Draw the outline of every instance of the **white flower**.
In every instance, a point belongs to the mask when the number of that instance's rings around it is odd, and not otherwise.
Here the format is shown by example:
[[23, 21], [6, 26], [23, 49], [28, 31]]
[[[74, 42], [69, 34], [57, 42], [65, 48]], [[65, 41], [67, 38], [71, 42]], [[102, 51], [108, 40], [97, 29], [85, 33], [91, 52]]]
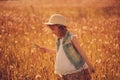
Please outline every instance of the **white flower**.
[[2, 51], [2, 48], [0, 48], [0, 51]]
[[87, 29], [87, 26], [85, 26], [81, 27], [85, 30]]
[[105, 44], [109, 44], [109, 42], [107, 41], [105, 41]]
[[99, 39], [99, 42], [103, 41], [101, 40], [103, 39]]
[[103, 50], [99, 49], [97, 50], [100, 52]]
[[15, 44], [17, 44], [19, 42], [15, 40]]
[[96, 60], [96, 63], [100, 64], [101, 63], [101, 59], [97, 59], [99, 60]]
[[41, 75], [37, 74], [35, 77], [35, 79], [41, 80], [39, 79], [41, 79]]
[[114, 56], [116, 55], [112, 55], [112, 58], [116, 57]]
[[11, 68], [9, 69], [13, 69], [13, 65], [8, 66]]
[[0, 35], [0, 39], [2, 36], [3, 35]]
[[34, 26], [31, 27], [34, 31], [35, 27]]
[[106, 77], [106, 75], [102, 75], [101, 77]]
[[120, 73], [116, 73], [116, 76], [120, 75], [118, 74]]
[[30, 33], [26, 32], [23, 34], [27, 35]]
[[5, 32], [4, 28], [2, 31], [3, 32]]

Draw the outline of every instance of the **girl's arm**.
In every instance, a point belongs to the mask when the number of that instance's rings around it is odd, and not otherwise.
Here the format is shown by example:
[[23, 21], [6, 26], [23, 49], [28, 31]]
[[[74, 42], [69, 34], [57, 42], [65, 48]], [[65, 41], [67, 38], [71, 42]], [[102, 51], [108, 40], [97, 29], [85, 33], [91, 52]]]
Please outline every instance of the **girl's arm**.
[[45, 52], [50, 53], [56, 53], [56, 50], [54, 49], [50, 49], [43, 46], [40, 46], [36, 44], [34, 44], [35, 47], [39, 49], [42, 53], [47, 53]]
[[79, 42], [76, 37], [73, 37], [72, 40], [72, 42], [80, 54], [86, 62], [87, 63], [90, 70], [90, 72], [94, 72], [95, 71], [92, 65], [88, 59], [84, 50], [80, 47]]
[[41, 46], [38, 48], [40, 49], [42, 53], [47, 53], [45, 52], [52, 53], [56, 53], [56, 50], [55, 49], [51, 49]]

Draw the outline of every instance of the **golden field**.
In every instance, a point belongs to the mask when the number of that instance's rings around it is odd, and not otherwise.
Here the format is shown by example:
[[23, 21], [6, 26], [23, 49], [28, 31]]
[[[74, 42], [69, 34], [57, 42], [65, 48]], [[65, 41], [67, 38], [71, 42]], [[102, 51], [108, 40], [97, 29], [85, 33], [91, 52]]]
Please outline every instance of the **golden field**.
[[[58, 76], [54, 74], [54, 70], [55, 54], [43, 53], [39, 50], [39, 46], [45, 46], [49, 48], [56, 48], [56, 38], [52, 33], [50, 30], [44, 23], [48, 21], [49, 18], [52, 14], [57, 13], [64, 15], [67, 19], [68, 29], [69, 30], [74, 33], [77, 34], [80, 44], [84, 49], [86, 51], [87, 55], [94, 67], [96, 71], [94, 74], [91, 74], [92, 78], [92, 80], [120, 80], [120, 25], [120, 15], [119, 6], [115, 6], [109, 3], [110, 5], [105, 6], [99, 5], [99, 7], [95, 7], [93, 6], [91, 7], [79, 6], [78, 2], [80, 1], [76, 2], [73, 0], [70, 2], [67, 0], [66, 3], [68, 4], [63, 4], [64, 2], [63, 0], [59, 1], [52, 2], [52, 0], [47, 0], [49, 1], [44, 2], [44, 0], [41, 0], [41, 4], [36, 2], [35, 3], [29, 2], [20, 2], [14, 1], [8, 2], [4, 1], [0, 2], [0, 80], [57, 80]], [[28, 3], [27, 5], [25, 4]]]

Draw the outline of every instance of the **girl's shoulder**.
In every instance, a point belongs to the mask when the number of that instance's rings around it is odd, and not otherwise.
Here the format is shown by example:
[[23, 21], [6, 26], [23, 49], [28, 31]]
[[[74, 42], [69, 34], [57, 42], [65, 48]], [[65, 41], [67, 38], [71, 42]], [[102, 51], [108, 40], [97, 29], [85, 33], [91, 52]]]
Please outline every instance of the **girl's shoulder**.
[[71, 32], [70, 35], [71, 33], [71, 39], [76, 38], [77, 38], [77, 34], [75, 34]]

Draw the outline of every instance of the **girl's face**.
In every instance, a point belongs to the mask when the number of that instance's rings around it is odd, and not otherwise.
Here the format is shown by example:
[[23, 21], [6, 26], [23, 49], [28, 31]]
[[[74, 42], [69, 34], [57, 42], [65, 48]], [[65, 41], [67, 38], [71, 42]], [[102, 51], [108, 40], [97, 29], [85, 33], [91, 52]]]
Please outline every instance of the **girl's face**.
[[49, 27], [52, 31], [53, 33], [54, 34], [58, 37], [60, 37], [59, 31], [60, 33], [58, 25], [49, 25]]

